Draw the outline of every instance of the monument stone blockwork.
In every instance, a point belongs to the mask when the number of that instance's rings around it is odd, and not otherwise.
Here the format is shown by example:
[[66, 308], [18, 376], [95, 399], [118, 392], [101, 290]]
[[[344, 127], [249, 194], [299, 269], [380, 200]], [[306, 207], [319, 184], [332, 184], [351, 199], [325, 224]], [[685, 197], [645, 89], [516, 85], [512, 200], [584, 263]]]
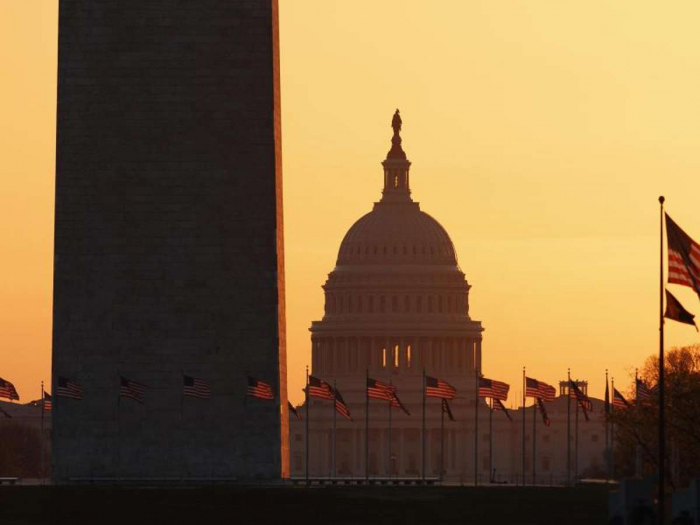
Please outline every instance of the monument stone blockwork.
[[[288, 476], [288, 459], [278, 33], [277, 0], [199, 0], [191, 3], [168, 0], [60, 0], [54, 286], [53, 371], [54, 392], [59, 377], [69, 378], [84, 387], [83, 400], [54, 397], [53, 476], [58, 483], [79, 478], [279, 478]], [[274, 402], [246, 398], [246, 374], [269, 382], [278, 394]], [[183, 397], [183, 373], [208, 382], [212, 394], [209, 400]], [[146, 386], [143, 403], [119, 396], [120, 376]]]

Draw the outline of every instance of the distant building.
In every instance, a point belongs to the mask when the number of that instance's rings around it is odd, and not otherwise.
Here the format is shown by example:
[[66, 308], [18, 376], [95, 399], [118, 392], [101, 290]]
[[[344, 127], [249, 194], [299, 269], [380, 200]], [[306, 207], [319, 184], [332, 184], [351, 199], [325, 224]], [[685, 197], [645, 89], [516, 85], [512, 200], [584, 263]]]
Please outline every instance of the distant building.
[[[334, 459], [332, 402], [313, 398], [310, 403], [309, 476], [332, 476], [334, 461], [336, 476], [364, 476], [366, 467], [370, 476], [392, 476], [415, 477], [422, 475], [422, 371], [446, 381], [456, 388], [459, 396], [450, 403], [456, 422], [445, 422], [444, 445], [444, 479], [469, 482], [474, 480], [475, 442], [475, 381], [482, 362], [482, 324], [470, 317], [469, 292], [471, 287], [458, 264], [455, 249], [447, 231], [411, 199], [409, 163], [401, 145], [400, 118], [396, 112], [391, 149], [383, 162], [383, 198], [352, 226], [341, 243], [336, 264], [324, 286], [326, 308], [322, 320], [311, 323], [312, 373], [337, 386], [353, 414], [353, 423], [338, 416]], [[493, 414], [493, 465], [490, 456], [489, 407], [481, 398], [478, 415], [478, 473], [482, 483], [491, 477], [512, 482], [522, 477], [522, 410], [512, 411], [513, 423], [500, 411]], [[552, 424], [547, 428], [537, 412], [536, 469], [540, 480], [562, 481], [567, 476], [566, 447], [567, 397], [546, 404]], [[590, 423], [579, 420], [578, 473], [593, 472], [604, 464], [605, 434], [600, 401], [594, 400]], [[427, 399], [425, 445], [425, 476], [439, 477], [441, 450], [440, 427], [441, 412], [440, 399]], [[393, 409], [390, 430], [388, 401], [369, 400], [369, 455], [365, 461], [365, 376], [393, 384], [412, 416]], [[290, 420], [291, 475], [305, 475], [305, 421]], [[525, 477], [532, 476], [532, 407], [525, 408]], [[512, 384], [510, 400], [519, 388]], [[307, 410], [300, 408], [303, 418]]]

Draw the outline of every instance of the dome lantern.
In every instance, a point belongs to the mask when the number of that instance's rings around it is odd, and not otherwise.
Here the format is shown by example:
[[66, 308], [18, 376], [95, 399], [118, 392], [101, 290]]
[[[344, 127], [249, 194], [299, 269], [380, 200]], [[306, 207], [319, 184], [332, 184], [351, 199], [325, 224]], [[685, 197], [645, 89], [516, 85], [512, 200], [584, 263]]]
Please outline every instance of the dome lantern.
[[402, 125], [402, 121], [398, 108], [392, 119], [393, 136], [391, 148], [382, 164], [384, 168], [384, 186], [381, 202], [413, 202], [410, 196], [409, 171], [411, 163], [407, 160], [406, 155], [401, 146], [402, 141], [400, 134]]

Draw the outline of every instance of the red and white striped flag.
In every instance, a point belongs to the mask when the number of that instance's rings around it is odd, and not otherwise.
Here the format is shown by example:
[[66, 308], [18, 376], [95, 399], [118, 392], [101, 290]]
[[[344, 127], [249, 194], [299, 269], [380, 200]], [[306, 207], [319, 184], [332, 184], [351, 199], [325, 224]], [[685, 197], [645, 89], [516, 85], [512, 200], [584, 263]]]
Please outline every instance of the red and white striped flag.
[[503, 382], [490, 379], [480, 376], [479, 381], [478, 393], [479, 397], [488, 397], [505, 401], [507, 398], [510, 386]]
[[434, 397], [446, 399], [454, 399], [456, 396], [456, 389], [445, 381], [427, 375], [425, 378], [426, 383], [425, 392], [426, 397]]
[[691, 239], [666, 213], [666, 227], [668, 243], [668, 282], [690, 287], [700, 296], [700, 244]]
[[329, 384], [323, 380], [314, 376], [309, 376], [308, 387], [308, 393], [309, 397], [316, 397], [324, 399], [332, 400], [334, 399], [333, 390]]
[[334, 391], [335, 397], [334, 395], [335, 401], [335, 410], [341, 415], [348, 420], [353, 421], [353, 420], [350, 414], [349, 409], [342, 396], [336, 387]]
[[388, 383], [386, 383], [367, 377], [367, 397], [382, 400], [392, 401], [393, 393], [397, 390], [394, 386]]
[[19, 400], [20, 398], [14, 385], [10, 382], [1, 378], [0, 379], [0, 398], [4, 398], [12, 400]]
[[44, 411], [51, 411], [52, 409], [52, 396], [44, 390], [43, 395], [43, 407]]
[[409, 411], [403, 404], [398, 397], [395, 391], [392, 394], [391, 406], [392, 408], [396, 408], [402, 410], [407, 416], [411, 416]]
[[545, 401], [549, 402], [554, 400], [556, 396], [556, 391], [554, 387], [548, 384], [533, 378], [526, 377], [526, 391], [525, 393], [526, 397], [533, 397], [542, 399]]
[[247, 378], [248, 382], [247, 393], [248, 396], [253, 397], [260, 399], [267, 400], [274, 400], [275, 396], [270, 384], [254, 377], [248, 376]]
[[59, 376], [55, 391], [58, 397], [64, 397], [82, 401], [83, 395], [83, 387], [78, 383], [70, 379]]
[[144, 403], [144, 396], [147, 389], [146, 386], [135, 381], [130, 380], [124, 377], [120, 377], [120, 396], [123, 397], [132, 399], [140, 403]]
[[613, 400], [612, 404], [614, 408], [623, 409], [629, 408], [629, 403], [624, 397], [617, 389], [613, 389]]
[[497, 399], [493, 399], [493, 406], [492, 410], [497, 411], [503, 411], [504, 413], [511, 422], [513, 421], [511, 416], [508, 410], [502, 402], [501, 400]]
[[193, 397], [201, 399], [209, 399], [211, 393], [209, 384], [203, 380], [187, 375], [183, 375], [183, 396]]

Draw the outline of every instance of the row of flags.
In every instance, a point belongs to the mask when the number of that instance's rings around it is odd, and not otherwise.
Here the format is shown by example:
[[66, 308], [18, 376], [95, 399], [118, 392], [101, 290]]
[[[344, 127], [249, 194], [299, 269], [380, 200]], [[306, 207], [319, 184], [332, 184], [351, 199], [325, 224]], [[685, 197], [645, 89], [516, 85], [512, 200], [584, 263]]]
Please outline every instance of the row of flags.
[[[208, 382], [202, 379], [183, 374], [183, 396], [201, 399], [211, 399], [211, 388]], [[131, 399], [143, 404], [148, 389], [146, 385], [120, 375], [120, 382], [119, 393], [120, 397]], [[84, 388], [75, 380], [58, 376], [55, 392], [56, 396], [78, 400], [82, 400], [84, 395]], [[247, 376], [247, 395], [256, 398], [266, 400], [274, 400], [276, 396], [270, 384], [254, 377]], [[15, 400], [20, 399], [16, 389], [12, 383], [0, 378], [0, 398]], [[48, 392], [43, 391], [44, 410], [51, 410], [52, 404], [52, 397]]]

